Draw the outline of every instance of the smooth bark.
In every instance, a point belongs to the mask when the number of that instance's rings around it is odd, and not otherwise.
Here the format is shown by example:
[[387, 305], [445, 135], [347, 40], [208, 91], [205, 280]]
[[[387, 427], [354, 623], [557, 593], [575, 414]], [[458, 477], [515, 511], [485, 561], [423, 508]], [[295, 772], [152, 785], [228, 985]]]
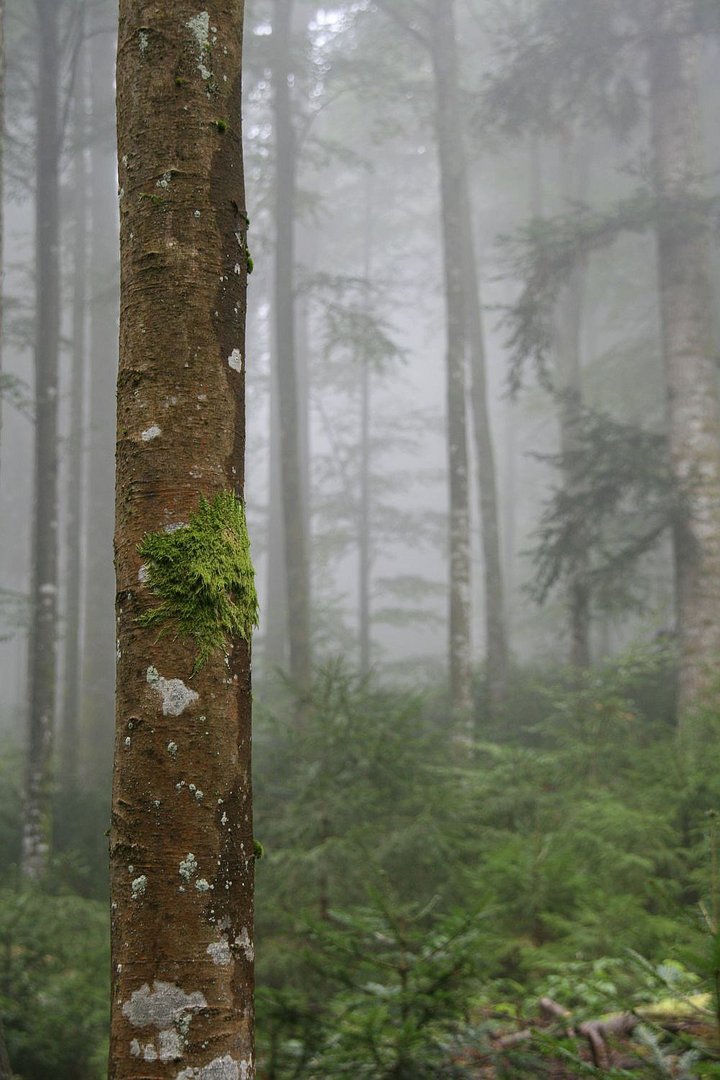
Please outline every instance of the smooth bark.
[[290, 53], [294, 0], [275, 0], [272, 25], [272, 55], [273, 111], [275, 130], [275, 218], [276, 230], [274, 296], [274, 355], [277, 377], [280, 458], [284, 535], [285, 569], [287, 588], [289, 671], [291, 681], [301, 697], [310, 683], [312, 658], [311, 644], [309, 558], [302, 476], [302, 434], [300, 418], [295, 319], [295, 224], [297, 158], [296, 137], [293, 125], [290, 89]]
[[23, 876], [37, 880], [46, 871], [50, 852], [51, 770], [54, 728], [57, 637], [58, 541], [58, 375], [60, 320], [59, 197], [60, 120], [59, 115], [59, 6], [55, 0], [34, 0], [39, 30], [36, 160], [35, 258], [36, 272], [36, 327], [34, 349], [35, 381], [35, 424], [32, 539], [31, 554], [31, 618], [28, 653], [28, 738], [21, 862]]
[[[139, 616], [158, 607], [152, 560], [144, 565], [137, 548], [148, 534], [161, 540], [189, 524], [202, 505], [238, 505], [244, 490], [245, 415], [245, 296], [248, 253], [241, 136], [242, 0], [206, 0], [200, 13], [194, 0], [121, 0], [118, 51], [118, 150], [121, 192], [121, 303], [117, 462], [116, 543], [118, 646], [115, 764], [111, 841], [112, 971], [111, 1080], [253, 1078], [253, 845], [250, 743], [250, 646], [242, 637], [226, 638], [199, 669], [197, 637], [143, 626]], [[214, 559], [237, 551], [237, 528], [219, 522], [214, 544], [196, 548], [204, 573], [192, 559], [177, 586], [190, 605], [203, 589], [223, 593], [223, 575], [215, 579]], [[231, 600], [247, 603], [242, 578], [232, 577]]]
[[663, 352], [667, 381], [671, 468], [686, 497], [687, 513], [675, 528], [676, 597], [680, 656], [679, 677], [679, 709], [681, 732], [689, 733], [690, 708], [717, 687], [717, 665], [720, 655], [720, 415], [717, 392], [717, 373], [713, 355], [708, 240], [704, 217], [693, 208], [693, 198], [702, 194], [703, 166], [697, 88], [697, 38], [691, 34], [694, 9], [690, 0], [663, 0], [650, 40], [649, 72], [651, 95], [651, 124], [656, 193], [663, 204], [657, 232], [658, 271]]

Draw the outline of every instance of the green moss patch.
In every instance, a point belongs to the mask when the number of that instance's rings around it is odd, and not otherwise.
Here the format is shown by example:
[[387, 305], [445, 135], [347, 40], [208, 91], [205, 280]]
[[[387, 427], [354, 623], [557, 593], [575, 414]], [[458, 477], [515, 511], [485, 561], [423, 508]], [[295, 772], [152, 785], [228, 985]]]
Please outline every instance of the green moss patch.
[[191, 674], [197, 673], [216, 650], [225, 650], [232, 637], [239, 636], [249, 641], [254, 627], [258, 625], [258, 605], [244, 505], [232, 492], [222, 492], [209, 501], [201, 497], [199, 508], [186, 525], [169, 532], [147, 534], [137, 549], [147, 565], [147, 585], [160, 600], [160, 604], [140, 617], [139, 624], [192, 638], [199, 651]]

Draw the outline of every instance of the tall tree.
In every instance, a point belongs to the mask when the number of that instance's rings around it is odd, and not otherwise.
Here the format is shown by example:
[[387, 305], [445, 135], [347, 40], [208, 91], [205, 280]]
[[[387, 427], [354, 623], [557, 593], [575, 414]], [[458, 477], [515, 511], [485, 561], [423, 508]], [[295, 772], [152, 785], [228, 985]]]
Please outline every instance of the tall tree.
[[244, 459], [245, 290], [248, 257], [240, 116], [243, 0], [209, 0], [200, 13], [193, 0], [160, 5], [153, 0], [121, 0], [118, 54], [118, 141], [121, 193], [121, 310], [118, 418], [116, 559], [118, 635], [117, 712], [111, 846], [113, 979], [110, 1078], [136, 1078], [157, 1076], [253, 1078], [253, 845], [250, 770], [250, 638], [257, 607], [243, 505]]
[[277, 392], [277, 417], [279, 424], [279, 447], [288, 625], [289, 673], [294, 686], [301, 692], [307, 688], [311, 672], [310, 589], [308, 540], [306, 527], [307, 517], [303, 504], [302, 453], [295, 318], [295, 218], [297, 186], [297, 150], [291, 103], [291, 49], [294, 0], [274, 0], [272, 30], [273, 111], [275, 132], [275, 225], [274, 336], [275, 388]]
[[35, 375], [35, 418], [32, 549], [31, 621], [28, 654], [28, 744], [21, 862], [23, 874], [30, 879], [40, 877], [46, 868], [50, 849], [50, 803], [51, 759], [55, 717], [58, 527], [57, 485], [58, 481], [58, 372], [60, 328], [59, 175], [61, 132], [59, 100], [60, 5], [56, 0], [35, 0], [38, 34], [38, 67], [35, 220], [36, 320], [34, 351]]
[[720, 415], [713, 334], [708, 235], [703, 222], [694, 220], [693, 200], [701, 201], [704, 170], [700, 129], [697, 79], [698, 43], [695, 4], [690, 0], [662, 0], [650, 38], [648, 65], [651, 96], [650, 110], [655, 189], [660, 205], [657, 232], [657, 250], [663, 351], [668, 391], [668, 409], [671, 468], [686, 494], [688, 514], [675, 528], [676, 594], [681, 656], [679, 679], [679, 707], [681, 717], [717, 681], [717, 665], [720, 658], [720, 509]]
[[91, 231], [90, 235], [89, 354], [88, 506], [92, 508], [88, 518], [84, 623], [86, 631], [83, 658], [83, 733], [88, 752], [88, 772], [94, 782], [109, 772], [112, 746], [113, 682], [115, 646], [112, 605], [113, 470], [115, 415], [115, 388], [117, 372], [117, 330], [118, 306], [116, 277], [118, 216], [117, 195], [117, 167], [114, 150], [114, 103], [111, 73], [114, 62], [114, 16], [106, 0], [102, 0], [88, 9], [90, 60], [90, 201]]
[[[88, 193], [88, 174], [86, 156], [87, 124], [87, 90], [83, 50], [79, 56], [74, 88], [73, 223], [72, 354], [70, 373], [70, 429], [67, 446], [66, 533], [64, 666], [62, 683], [61, 756], [62, 783], [66, 790], [73, 791], [77, 787], [81, 700], [82, 650], [83, 538], [85, 534], [84, 471], [86, 363], [87, 359]], [[82, 39], [85, 35], [85, 11], [80, 9], [77, 32]]]

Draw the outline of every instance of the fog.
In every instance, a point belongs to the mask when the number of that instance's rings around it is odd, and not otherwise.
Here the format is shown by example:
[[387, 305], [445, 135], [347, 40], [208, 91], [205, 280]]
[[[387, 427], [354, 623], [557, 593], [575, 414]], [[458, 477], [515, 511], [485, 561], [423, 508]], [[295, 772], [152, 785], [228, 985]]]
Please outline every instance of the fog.
[[[258, 1077], [577, 1076], [588, 1063], [604, 1075], [717, 1075], [717, 847], [720, 620], [720, 297], [719, 198], [720, 21], [714, 2], [670, 0], [356, 0], [324, 6], [304, 0], [247, 0], [244, 18], [242, 124], [248, 235], [247, 335], [244, 356], [246, 434], [244, 496], [260, 611], [252, 643], [257, 833], [268, 853], [257, 865]], [[120, 277], [120, 213], [134, 196], [115, 142], [117, 5], [109, 0], [4, 0], [0, 414], [0, 935], [15, 958], [0, 975], [0, 1079], [104, 1076], [107, 859], [117, 671], [124, 631], [115, 628], [113, 542]], [[585, 1021], [683, 999], [705, 994], [684, 1042], [657, 1018], [618, 1051], [576, 1033], [563, 1050], [562, 1009]], [[47, 1047], [27, 1019], [66, 979], [90, 1019], [85, 1050], [71, 1028], [75, 1005], [53, 1006]], [[25, 907], [69, 944], [41, 964], [21, 927]], [[156, 64], [152, 5], [122, 0], [129, 19], [143, 19], [139, 48]], [[166, 398], [161, 425], [189, 455], [195, 436]], [[167, 172], [142, 197], [170, 221]], [[185, 92], [184, 77], [167, 75], [168, 96]], [[650, 1044], [666, 1072], [648, 1072]]]

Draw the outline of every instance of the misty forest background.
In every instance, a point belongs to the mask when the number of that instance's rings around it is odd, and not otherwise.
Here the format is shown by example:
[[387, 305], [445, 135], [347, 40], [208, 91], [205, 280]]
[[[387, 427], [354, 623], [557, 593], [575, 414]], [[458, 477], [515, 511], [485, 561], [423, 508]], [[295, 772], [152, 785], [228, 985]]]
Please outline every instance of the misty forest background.
[[[707, 662], [720, 648], [717, 627], [695, 655], [682, 645], [683, 625], [708, 626], [702, 595], [676, 612], [676, 587], [693, 555], [678, 541], [692, 500], [693, 460], [682, 484], [668, 446], [684, 441], [668, 411], [668, 329], [658, 285], [658, 247], [700, 244], [708, 258], [699, 310], [716, 338], [705, 360], [715, 382], [720, 347], [720, 125], [720, 13], [714, 0], [445, 0], [358, 0], [321, 5], [303, 0], [251, 0], [246, 17], [244, 128], [253, 274], [249, 289], [247, 501], [262, 618], [254, 643], [257, 881], [258, 1075], [268, 1078], [550, 1076], [720, 1076], [719, 711]], [[107, 1055], [107, 853], [115, 667], [112, 554], [118, 287], [118, 200], [114, 126], [115, 4], [108, 0], [6, 0], [4, 15], [3, 259], [0, 482], [0, 1077], [96, 1080]], [[673, 194], [658, 188], [658, 135], [673, 98], [654, 66], [653, 40], [666, 10], [686, 9], [697, 63], [683, 118], [692, 167]], [[579, 1023], [646, 1006], [632, 1043], [610, 1054], [605, 1041], [573, 1037], [560, 1005]], [[700, 590], [718, 616], [720, 515], [706, 527], [710, 576]], [[25, 859], [27, 829], [50, 840]], [[672, 64], [672, 23], [662, 44]]]

